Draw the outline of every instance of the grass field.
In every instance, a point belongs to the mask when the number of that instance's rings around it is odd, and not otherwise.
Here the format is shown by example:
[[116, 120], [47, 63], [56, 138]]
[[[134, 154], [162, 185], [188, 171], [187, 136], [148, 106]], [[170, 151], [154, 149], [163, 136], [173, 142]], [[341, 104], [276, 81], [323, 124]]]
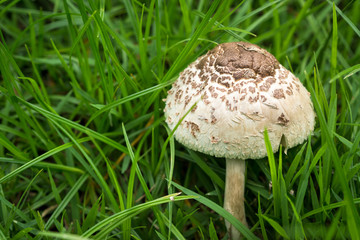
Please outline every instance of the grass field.
[[[206, 1], [178, 0], [160, 1], [152, 0], [94, 1], [68, 0], [36, 1], [0, 0], [0, 239], [228, 239], [224, 219], [230, 221], [249, 239], [360, 239], [360, 151], [359, 147], [360, 137], [360, 46], [360, 1], [319, 1], [307, 0], [285, 1]], [[164, 99], [172, 83], [187, 65], [220, 42], [248, 41], [267, 49], [287, 68], [294, 72], [310, 92], [317, 116], [315, 130], [307, 142], [284, 153], [277, 153], [265, 159], [247, 161], [246, 201], [245, 205], [249, 229], [245, 228], [222, 208], [224, 191], [225, 161], [186, 149], [172, 138], [163, 118]]]

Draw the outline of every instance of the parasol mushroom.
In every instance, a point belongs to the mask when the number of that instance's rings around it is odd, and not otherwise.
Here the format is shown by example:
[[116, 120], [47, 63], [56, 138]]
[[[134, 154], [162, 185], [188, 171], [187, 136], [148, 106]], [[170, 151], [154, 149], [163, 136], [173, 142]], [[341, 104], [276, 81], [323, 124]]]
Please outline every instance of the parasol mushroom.
[[[233, 42], [220, 44], [188, 66], [174, 83], [168, 93], [164, 110], [166, 121], [170, 129], [174, 129], [180, 120], [185, 116], [175, 132], [176, 140], [191, 149], [217, 157], [226, 158], [226, 182], [224, 202], [224, 208], [247, 226], [244, 205], [244, 199], [246, 159], [258, 159], [267, 156], [263, 133], [266, 127], [273, 148], [273, 152], [277, 152], [280, 144], [284, 145], [285, 150], [302, 143], [313, 130], [315, 122], [315, 115], [309, 93], [297, 78], [277, 61], [275, 57], [265, 50], [253, 44], [245, 42]], [[231, 239], [240, 239], [240, 233], [228, 223], [226, 223]], [[193, 105], [192, 111], [185, 115]]]

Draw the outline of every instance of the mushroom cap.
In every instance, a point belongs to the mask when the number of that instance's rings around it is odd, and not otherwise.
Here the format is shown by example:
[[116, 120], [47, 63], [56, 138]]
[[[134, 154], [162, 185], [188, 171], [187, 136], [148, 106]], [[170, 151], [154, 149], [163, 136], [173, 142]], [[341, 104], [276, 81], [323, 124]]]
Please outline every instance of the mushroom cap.
[[[242, 42], [232, 42], [220, 44], [188, 66], [180, 75], [169, 90], [164, 111], [167, 124], [172, 131], [185, 115], [175, 132], [175, 138], [188, 148], [218, 157], [245, 159], [256, 159], [265, 157], [267, 153], [264, 141], [264, 130], [267, 129], [274, 153], [277, 151], [281, 142], [287, 149], [302, 143], [313, 130], [315, 123], [315, 115], [309, 93], [297, 78], [277, 61], [275, 57], [265, 50], [253, 44]], [[193, 106], [193, 108], [186, 116], [186, 114]]]

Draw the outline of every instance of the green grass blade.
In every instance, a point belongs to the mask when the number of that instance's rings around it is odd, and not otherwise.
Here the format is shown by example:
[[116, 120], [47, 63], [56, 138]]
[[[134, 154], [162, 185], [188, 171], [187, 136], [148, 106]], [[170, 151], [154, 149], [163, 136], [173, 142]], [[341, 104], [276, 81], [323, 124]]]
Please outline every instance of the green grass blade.
[[[135, 177], [137, 165], [137, 159], [133, 153], [131, 145], [127, 136], [124, 124], [122, 124], [122, 127], [124, 136], [129, 153], [130, 157], [133, 160], [132, 164], [129, 177], [127, 192], [126, 208], [129, 209], [133, 206], [133, 192], [135, 181]], [[124, 236], [123, 234], [124, 239], [130, 239], [131, 223], [131, 217], [124, 222]]]
[[[186, 239], [179, 230], [180, 229], [178, 229], [172, 224], [171, 223], [170, 219], [168, 219], [164, 213], [160, 212], [161, 215], [164, 220], [163, 222], [165, 223], [171, 232], [176, 238], [177, 239], [181, 240], [185, 240]], [[169, 203], [171, 203], [170, 201]]]
[[85, 182], [88, 178], [88, 176], [89, 175], [85, 174], [78, 179], [74, 185], [63, 199], [62, 202], [61, 202], [45, 224], [44, 229], [47, 230], [52, 226], [55, 220], [64, 210], [68, 205], [71, 200], [79, 190], [80, 188]]
[[264, 240], [268, 240], [268, 239], [265, 226], [264, 223], [264, 222], [261, 206], [261, 200], [259, 192], [258, 195], [258, 211], [257, 215], [259, 219], [259, 223], [261, 228], [262, 235], [264, 239]]
[[281, 204], [280, 191], [280, 185], [278, 181], [277, 171], [277, 167], [276, 165], [272, 147], [269, 138], [268, 134], [267, 129], [265, 129], [264, 134], [264, 139], [266, 147], [267, 153], [270, 169], [272, 185], [272, 189], [274, 201], [274, 208], [275, 216], [279, 217], [280, 215]]
[[290, 239], [290, 238], [287, 234], [285, 230], [281, 227], [281, 225], [277, 223], [277, 222], [272, 219], [267, 217], [264, 215], [262, 215], [262, 218], [268, 222], [276, 231], [278, 233], [285, 239]]
[[[326, 206], [322, 206], [321, 208], [314, 209], [308, 212], [303, 215], [302, 214], [302, 219], [304, 219], [319, 213], [330, 210], [330, 211], [334, 209], [341, 208], [345, 206], [346, 206], [347, 202], [343, 201], [339, 202], [338, 202], [330, 204]], [[354, 198], [354, 204], [360, 204], [360, 198]]]
[[335, 81], [337, 79], [343, 76], [345, 77], [343, 78], [347, 78], [355, 74], [360, 71], [360, 64], [357, 64], [353, 66], [346, 69], [335, 75], [335, 76], [331, 78], [329, 82], [331, 83]]
[[198, 166], [202, 169], [204, 173], [206, 173], [209, 177], [213, 181], [222, 189], [225, 189], [225, 182], [209, 167], [207, 163], [198, 156], [194, 151], [190, 150], [188, 150], [189, 153], [192, 158]]
[[[83, 174], [84, 172], [83, 170], [78, 168], [55, 163], [43, 162], [38, 162], [27, 165], [27, 168], [33, 166], [35, 167], [47, 169], [47, 168], [52, 169], [74, 173]], [[0, 157], [0, 162], [6, 163], [21, 164], [19, 165], [29, 164], [30, 161], [32, 161], [33, 160], [28, 161], [21, 160], [10, 158], [6, 158]]]
[[89, 238], [79, 236], [74, 234], [66, 233], [51, 232], [47, 231], [42, 231], [44, 232], [39, 232], [39, 235], [42, 236], [50, 238], [58, 239], [71, 240], [89, 240]]
[[334, 6], [335, 6], [336, 11], [348, 24], [352, 29], [358, 36], [359, 38], [360, 36], [360, 31], [352, 21], [337, 7], [334, 2], [332, 2], [329, 0], [327, 0], [328, 3]]
[[183, 187], [178, 184], [174, 182], [171, 184], [183, 192], [188, 195], [195, 196], [195, 200], [203, 204], [219, 214], [240, 231], [243, 236], [248, 239], [258, 239], [251, 231], [238, 220], [223, 208], [212, 201], [188, 189]]
[[209, 230], [210, 240], [218, 240], [218, 239], [215, 227], [214, 226], [212, 219], [210, 219], [210, 223]]

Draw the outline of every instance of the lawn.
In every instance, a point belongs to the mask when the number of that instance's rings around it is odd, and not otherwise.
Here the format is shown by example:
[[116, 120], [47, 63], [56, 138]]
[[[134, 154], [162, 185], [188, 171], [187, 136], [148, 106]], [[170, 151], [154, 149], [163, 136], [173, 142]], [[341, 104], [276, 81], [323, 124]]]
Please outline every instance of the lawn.
[[[230, 222], [248, 239], [360, 239], [360, 115], [360, 38], [360, 1], [320, 1], [306, 0], [284, 1], [255, 1], [129, 0], [115, 1], [49, 0], [0, 0], [0, 239], [228, 239], [225, 218]], [[222, 42], [245, 41], [256, 44], [272, 53], [284, 67], [292, 71], [309, 91], [317, 117], [314, 133], [302, 145], [260, 159], [247, 161], [245, 207], [249, 229], [223, 209], [225, 178], [225, 159], [217, 158], [188, 149], [176, 141], [164, 118], [164, 98], [181, 71], [198, 57]]]

